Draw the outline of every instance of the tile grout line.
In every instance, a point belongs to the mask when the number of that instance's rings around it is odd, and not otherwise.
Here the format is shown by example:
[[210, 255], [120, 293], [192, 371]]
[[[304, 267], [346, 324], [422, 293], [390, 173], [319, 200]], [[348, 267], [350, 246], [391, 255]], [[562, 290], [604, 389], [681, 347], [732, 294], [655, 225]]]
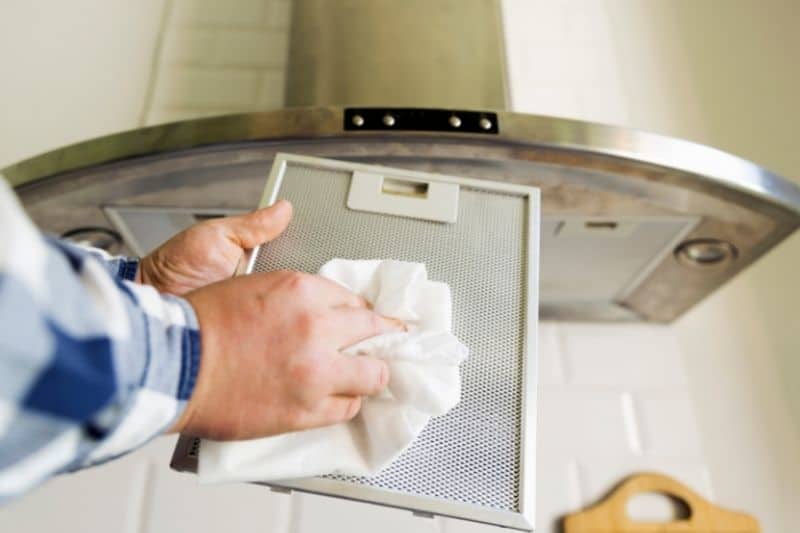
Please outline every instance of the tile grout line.
[[289, 33], [289, 27], [264, 25], [253, 26], [206, 22], [196, 23], [181, 21], [176, 24], [175, 29], [183, 31], [190, 31], [194, 30], [203, 31], [214, 31], [218, 30], [227, 31], [258, 33], [264, 33], [264, 31], [285, 33]]
[[643, 442], [639, 420], [635, 404], [635, 400], [632, 393], [626, 391], [621, 394], [620, 400], [621, 404], [622, 416], [629, 446], [631, 450], [635, 455], [640, 456], [644, 455], [644, 449]]
[[259, 72], [257, 77], [256, 88], [254, 99], [254, 104], [253, 102], [252, 108], [258, 111], [262, 110], [262, 96], [263, 90], [266, 84], [265, 79], [264, 72]]
[[150, 66], [150, 73], [148, 86], [143, 103], [139, 121], [139, 127], [146, 126], [151, 109], [156, 86], [159, 68], [161, 64], [161, 57], [166, 33], [173, 9], [173, 0], [165, 0], [157, 37]]
[[142, 503], [146, 496], [146, 492], [148, 471], [148, 466], [147, 459], [139, 463], [135, 471], [130, 477], [130, 483], [136, 489], [131, 492], [130, 500], [127, 504], [124, 525], [121, 530], [127, 533], [141, 533], [143, 517], [142, 516]]
[[146, 533], [149, 528], [150, 520], [150, 514], [152, 502], [151, 500], [155, 482], [155, 470], [156, 466], [149, 458], [146, 460], [145, 477], [142, 486], [142, 495], [138, 514], [139, 522], [138, 533]]
[[186, 71], [202, 72], [224, 72], [235, 73], [250, 72], [260, 76], [271, 71], [282, 73], [287, 66], [286, 64], [253, 64], [249, 65], [244, 63], [228, 63], [214, 58], [209, 62], [179, 61], [169, 62], [168, 66], [176, 68], [180, 68]]
[[288, 496], [290, 499], [288, 517], [289, 515], [288, 533], [300, 533], [300, 524], [302, 513], [302, 501], [300, 500], [301, 496], [296, 491], [292, 491]]
[[576, 509], [579, 509], [585, 506], [583, 499], [585, 491], [585, 480], [583, 478], [580, 465], [575, 459], [568, 461], [567, 468], [567, 472], [568, 486], [571, 487], [572, 507]]
[[557, 364], [556, 367], [561, 381], [563, 385], [568, 385], [572, 381], [573, 373], [567, 360], [566, 346], [566, 342], [564, 338], [565, 333], [563, 329], [560, 325], [555, 324], [555, 335], [556, 355], [555, 359]]

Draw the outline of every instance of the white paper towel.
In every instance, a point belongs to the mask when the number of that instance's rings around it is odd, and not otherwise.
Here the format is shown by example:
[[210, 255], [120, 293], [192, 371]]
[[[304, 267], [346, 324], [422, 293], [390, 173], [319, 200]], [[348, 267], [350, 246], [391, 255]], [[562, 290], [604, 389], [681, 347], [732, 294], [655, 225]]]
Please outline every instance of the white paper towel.
[[444, 414], [458, 403], [460, 396], [459, 366], [469, 351], [451, 332], [451, 295], [447, 284], [428, 280], [424, 264], [389, 260], [354, 260], [332, 259], [321, 268], [320, 275], [335, 281], [371, 302], [376, 312], [385, 316], [401, 319], [408, 325], [408, 332], [382, 335], [360, 342], [344, 351], [354, 356], [368, 355], [384, 359], [390, 366], [390, 380], [385, 392], [377, 397], [365, 398], [359, 415], [350, 422], [265, 438], [234, 442], [202, 441], [200, 448], [198, 473], [202, 482], [246, 481], [264, 481], [305, 477], [334, 473], [363, 476], [376, 474], [407, 449], [432, 416]]

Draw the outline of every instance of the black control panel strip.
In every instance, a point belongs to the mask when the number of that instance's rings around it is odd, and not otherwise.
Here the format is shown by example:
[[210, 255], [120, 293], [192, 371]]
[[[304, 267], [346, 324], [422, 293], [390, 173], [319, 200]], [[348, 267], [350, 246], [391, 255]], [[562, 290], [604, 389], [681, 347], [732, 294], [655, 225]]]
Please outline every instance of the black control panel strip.
[[344, 130], [349, 131], [386, 131], [390, 130], [417, 131], [461, 132], [476, 134], [498, 134], [499, 130], [497, 115], [492, 112], [436, 109], [397, 108], [346, 108], [344, 114]]

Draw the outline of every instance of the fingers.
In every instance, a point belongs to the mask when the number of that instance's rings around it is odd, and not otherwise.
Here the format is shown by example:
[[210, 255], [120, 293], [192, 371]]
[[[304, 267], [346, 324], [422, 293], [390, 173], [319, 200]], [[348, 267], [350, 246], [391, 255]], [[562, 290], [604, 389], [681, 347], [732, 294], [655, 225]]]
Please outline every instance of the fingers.
[[325, 319], [325, 329], [329, 339], [341, 350], [369, 338], [386, 333], [407, 331], [404, 322], [395, 319], [384, 317], [366, 308], [343, 307], [333, 310]]
[[299, 422], [297, 429], [307, 429], [329, 425], [348, 421], [354, 418], [360, 410], [362, 405], [362, 401], [361, 397], [355, 396], [339, 396], [335, 395], [324, 398], [318, 406], [312, 411], [305, 414]]
[[354, 396], [374, 396], [384, 390], [389, 381], [389, 368], [386, 362], [376, 358], [365, 356], [353, 356], [340, 354], [331, 365], [331, 383], [335, 394]]
[[336, 307], [351, 307], [364, 308], [368, 306], [366, 300], [337, 283], [319, 276], [293, 271], [284, 271], [280, 273], [287, 284], [294, 298], [311, 304], [318, 309]]
[[314, 276], [316, 298], [321, 302], [326, 304], [331, 307], [367, 308], [370, 304], [362, 297], [357, 295], [338, 283], [322, 277]]
[[240, 246], [245, 249], [249, 249], [274, 239], [285, 230], [292, 216], [292, 206], [287, 200], [281, 200], [272, 205], [244, 215], [223, 219], [225, 223], [229, 224], [232, 235]]

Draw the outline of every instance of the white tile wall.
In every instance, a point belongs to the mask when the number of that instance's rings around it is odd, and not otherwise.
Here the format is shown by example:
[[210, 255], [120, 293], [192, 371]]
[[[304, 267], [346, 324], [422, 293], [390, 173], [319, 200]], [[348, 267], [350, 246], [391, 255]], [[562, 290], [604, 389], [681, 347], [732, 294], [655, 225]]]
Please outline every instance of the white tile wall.
[[175, 22], [197, 25], [205, 25], [215, 27], [229, 27], [248, 28], [262, 26], [265, 22], [266, 15], [269, 11], [268, 2], [263, 0], [237, 0], [230, 2], [220, 2], [216, 0], [173, 0], [174, 4], [173, 11]]
[[570, 335], [563, 335], [564, 355], [563, 365], [568, 383], [579, 385], [615, 385], [647, 388], [669, 386], [686, 386], [688, 382], [682, 365], [676, 365], [676, 354], [680, 352], [676, 338], [670, 329], [656, 326], [644, 326], [624, 330], [624, 340], [632, 345], [631, 350], [639, 350], [633, 358], [627, 350], [620, 350], [621, 337], [619, 330], [600, 324], [574, 324], [568, 330]]
[[540, 324], [538, 334], [538, 348], [539, 352], [538, 371], [538, 377], [540, 386], [553, 385], [564, 385], [566, 382], [566, 372], [563, 359], [560, 355], [562, 342], [561, 332], [557, 323], [551, 322], [544, 322]]
[[612, 38], [612, 29], [605, 0], [503, 0], [512, 108], [517, 111], [566, 117], [615, 124], [626, 124], [629, 118], [623, 88], [619, 55]]
[[277, 108], [283, 104], [286, 66], [288, 51], [289, 0], [237, 0], [230, 2], [218, 2], [210, 0], [175, 0], [165, 14], [163, 43], [155, 59], [155, 70], [146, 111], [146, 124], [152, 124], [215, 115]]
[[634, 409], [638, 416], [642, 451], [645, 455], [660, 457], [684, 457], [701, 458], [703, 454], [691, 397], [688, 387], [674, 387], [637, 392], [633, 394]]
[[[668, 473], [709, 497], [718, 496], [720, 504], [754, 513], [765, 531], [784, 531], [797, 522], [798, 508], [791, 500], [800, 475], [798, 424], [789, 404], [797, 387], [776, 386], [776, 382], [797, 383], [797, 373], [786, 372], [785, 360], [796, 361], [797, 337], [776, 326], [797, 323], [797, 307], [789, 272], [797, 262], [798, 238], [764, 259], [670, 328], [656, 328], [554, 325], [543, 331], [540, 358], [541, 382], [548, 388], [543, 401], [554, 396], [550, 389], [561, 387], [560, 396], [575, 396], [581, 403], [594, 394], [607, 405], [609, 391], [620, 392], [628, 448], [596, 448], [602, 458], [568, 457], [544, 447], [538, 455], [538, 523], [542, 531], [552, 531], [555, 516], [592, 501], [628, 472], [654, 470]], [[777, 91], [798, 91], [800, 78], [787, 62], [765, 63], [764, 57], [780, 58], [787, 45], [798, 41], [787, 20], [789, 8], [786, 3], [740, 4], [733, 10], [726, 2], [706, 2], [700, 14], [694, 1], [636, 2], [628, 0], [504, 0], [512, 107], [517, 111], [565, 116], [650, 130], [722, 146], [781, 169], [790, 177], [797, 175], [797, 151], [778, 148], [795, 125], [786, 113], [794, 100], [778, 96]], [[558, 443], [574, 432], [574, 428], [557, 429], [558, 419], [543, 402], [542, 417], [556, 429], [549, 434]], [[740, 128], [740, 109], [754, 110], [748, 128]]]
[[289, 531], [292, 496], [271, 491], [265, 487], [248, 484], [200, 486], [194, 476], [175, 472], [168, 469], [162, 458], [158, 463], [151, 462], [147, 490], [147, 497], [142, 531], [149, 533], [172, 531], [187, 531], [200, 533], [226, 530], [245, 533], [282, 532]]
[[328, 497], [296, 493], [293, 492], [292, 533], [312, 533], [320, 531], [364, 533], [380, 531], [382, 533], [403, 533], [411, 531], [422, 533], [440, 532], [442, 519], [416, 516], [406, 511]]
[[160, 25], [166, 0], [72, 0], [68, 2], [27, 2], [23, 0], [2, 0], [0, 4], [0, 64], [3, 70], [0, 76], [0, 168], [40, 153], [94, 137], [137, 127], [143, 112], [149, 81], [152, 58], [157, 46]]
[[609, 387], [583, 387], [541, 386], [539, 391], [538, 440], [539, 453], [546, 457], [558, 455], [568, 459], [602, 456], [610, 451], [629, 450], [630, 440], [623, 416], [622, 390]]
[[57, 530], [69, 532], [92, 532], [115, 531], [122, 533], [136, 533], [140, 531], [148, 463], [139, 456], [130, 456], [100, 467], [62, 476], [48, 482], [18, 500], [0, 508], [0, 532], [40, 532]]
[[[713, 496], [710, 477], [704, 461], [687, 457], [675, 459], [661, 457], [641, 458], [632, 458], [621, 454], [617, 456], [610, 455], [602, 461], [587, 463], [579, 463], [579, 473], [578, 477], [581, 489], [581, 497], [580, 506], [586, 506], [595, 503], [626, 476], [632, 473], [647, 472], [656, 472], [668, 475], [687, 485], [703, 496], [709, 498]], [[575, 512], [574, 505], [568, 512]], [[539, 531], [551, 531], [545, 528]]]
[[682, 357], [669, 328], [645, 325], [605, 325], [558, 323], [544, 323], [540, 328], [539, 370], [540, 376], [537, 465], [537, 527], [539, 531], [554, 531], [559, 516], [595, 502], [624, 477], [637, 472], [654, 471], [665, 473], [689, 484], [703, 494], [711, 494], [711, 488], [684, 370]]
[[252, 105], [258, 93], [259, 76], [256, 72], [231, 69], [196, 67], [184, 67], [161, 78], [158, 91], [153, 104], [167, 108], [221, 109], [242, 108]]

